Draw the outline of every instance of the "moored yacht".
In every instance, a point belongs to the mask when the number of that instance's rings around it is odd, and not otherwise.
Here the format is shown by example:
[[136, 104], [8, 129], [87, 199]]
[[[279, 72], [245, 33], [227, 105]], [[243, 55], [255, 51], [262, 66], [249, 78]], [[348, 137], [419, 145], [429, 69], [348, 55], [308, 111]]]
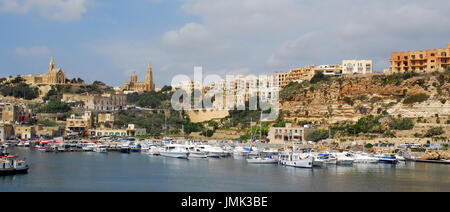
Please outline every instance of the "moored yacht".
[[381, 163], [389, 163], [394, 164], [398, 162], [398, 161], [395, 155], [391, 154], [383, 154], [378, 156], [380, 164]]
[[167, 157], [180, 158], [187, 159], [189, 155], [189, 153], [185, 145], [175, 144], [169, 144], [165, 146], [164, 145], [164, 149], [160, 151], [160, 155], [163, 156]]
[[357, 154], [353, 154], [354, 163], [378, 163], [379, 159], [376, 157], [369, 155], [365, 153], [355, 153]]
[[336, 158], [336, 164], [339, 165], [351, 165], [353, 164], [354, 160], [353, 158], [347, 156], [346, 154], [342, 153], [334, 153], [334, 155]]
[[209, 157], [213, 157], [217, 158], [226, 156], [226, 153], [222, 148], [214, 146], [208, 145], [199, 145], [198, 147], [200, 151], [201, 151], [208, 154], [206, 155]]

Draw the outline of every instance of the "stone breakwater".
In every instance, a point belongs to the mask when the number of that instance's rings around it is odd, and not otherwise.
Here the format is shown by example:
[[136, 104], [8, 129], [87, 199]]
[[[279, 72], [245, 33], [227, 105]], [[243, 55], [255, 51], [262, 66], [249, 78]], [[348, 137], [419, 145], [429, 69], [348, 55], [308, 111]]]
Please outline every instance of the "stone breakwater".
[[432, 150], [430, 151], [426, 151], [422, 156], [423, 159], [426, 160], [439, 160], [444, 159], [449, 160], [450, 158], [450, 151], [448, 150]]

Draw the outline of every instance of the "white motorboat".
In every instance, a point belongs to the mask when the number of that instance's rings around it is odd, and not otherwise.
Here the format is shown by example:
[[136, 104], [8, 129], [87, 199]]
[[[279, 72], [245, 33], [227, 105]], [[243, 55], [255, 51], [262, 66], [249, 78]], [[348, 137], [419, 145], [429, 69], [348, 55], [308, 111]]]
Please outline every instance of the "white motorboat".
[[158, 146], [150, 146], [148, 150], [147, 149], [147, 154], [150, 155], [160, 155], [161, 149], [161, 148], [156, 147]]
[[163, 156], [167, 157], [180, 158], [187, 159], [189, 155], [189, 153], [185, 145], [175, 144], [167, 144], [161, 152], [160, 150], [160, 155]]
[[334, 154], [336, 158], [336, 164], [339, 165], [352, 165], [354, 161], [354, 159], [345, 155], [344, 153], [336, 153]]
[[226, 156], [226, 153], [222, 148], [214, 146], [208, 145], [199, 145], [198, 148], [201, 152], [207, 153], [208, 158], [209, 157], [213, 157], [217, 158]]
[[98, 146], [94, 147], [93, 151], [95, 152], [102, 153], [106, 153], [108, 152], [107, 147], [106, 145], [96, 145]]
[[286, 151], [280, 154], [280, 164], [282, 165], [295, 167], [302, 168], [311, 168], [313, 167], [314, 159], [311, 155], [302, 153], [289, 151]]
[[379, 158], [379, 162], [382, 163], [390, 163], [394, 164], [398, 162], [398, 160], [396, 156], [392, 154], [384, 154], [376, 156]]
[[82, 145], [82, 150], [85, 151], [93, 151], [96, 146], [96, 144], [94, 143], [86, 143]]
[[399, 161], [406, 161], [405, 157], [399, 155], [395, 155], [396, 159]]
[[208, 157], [208, 153], [203, 151], [195, 145], [188, 145], [189, 157], [190, 158], [206, 158]]
[[367, 154], [363, 153], [359, 154], [358, 152], [358, 154], [354, 154], [353, 156], [354, 162], [352, 163], [378, 163], [379, 159], [377, 157], [371, 156]]

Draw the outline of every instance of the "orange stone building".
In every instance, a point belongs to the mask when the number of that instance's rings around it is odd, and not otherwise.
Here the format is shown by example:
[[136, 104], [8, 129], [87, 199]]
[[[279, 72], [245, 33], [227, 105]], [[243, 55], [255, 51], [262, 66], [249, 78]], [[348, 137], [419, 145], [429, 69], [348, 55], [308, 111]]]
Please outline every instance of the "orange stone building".
[[393, 52], [390, 61], [391, 63], [389, 71], [393, 73], [409, 71], [424, 72], [442, 71], [443, 70], [450, 66], [450, 42], [445, 49], [440, 48], [432, 50], [415, 51], [405, 52]]

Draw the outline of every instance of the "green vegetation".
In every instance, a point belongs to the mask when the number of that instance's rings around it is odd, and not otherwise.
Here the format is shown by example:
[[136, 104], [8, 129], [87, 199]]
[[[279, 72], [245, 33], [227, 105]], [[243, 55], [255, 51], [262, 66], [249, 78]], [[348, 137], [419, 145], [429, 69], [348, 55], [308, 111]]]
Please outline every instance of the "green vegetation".
[[[394, 73], [390, 75], [381, 76], [381, 77], [381, 81], [383, 86], [390, 85], [400, 86], [401, 85], [403, 81], [418, 75], [418, 74], [412, 71], [406, 71], [408, 72], [400, 73]], [[379, 77], [380, 77], [380, 76], [376, 76]]]
[[326, 76], [321, 72], [320, 71], [316, 71], [314, 76], [311, 78], [310, 83], [314, 84], [324, 81], [328, 81], [330, 78]]
[[327, 130], [315, 130], [306, 136], [306, 139], [309, 141], [317, 142], [321, 140], [327, 139], [329, 136], [329, 131]]
[[25, 80], [19, 76], [13, 79], [9, 82], [6, 82], [6, 78], [2, 78], [0, 82], [0, 93], [4, 96], [11, 96], [17, 98], [22, 98], [27, 100], [31, 100], [36, 98], [40, 95], [39, 94], [38, 88], [33, 88], [28, 85], [28, 84], [24, 83]]
[[353, 98], [353, 101], [357, 100], [364, 101], [368, 100], [368, 96], [363, 94], [364, 95], [358, 95]]
[[44, 101], [50, 101], [48, 100], [56, 101], [60, 101], [62, 98], [64, 93], [72, 93], [72, 86], [70, 85], [53, 85], [52, 84], [51, 89], [43, 98]]
[[66, 113], [71, 111], [71, 108], [67, 103], [56, 100], [50, 100], [47, 104], [43, 106], [38, 108], [37, 111], [39, 113]]
[[428, 100], [429, 96], [427, 94], [421, 93], [422, 94], [417, 94], [409, 96], [408, 97], [404, 99], [403, 104], [411, 104], [418, 103]]
[[170, 88], [166, 87], [160, 91], [156, 92], [157, 91], [153, 91], [141, 93], [135, 93], [129, 94], [127, 95], [127, 99], [128, 103], [132, 104], [136, 104], [137, 106], [142, 107], [157, 109], [167, 109], [171, 108], [170, 105], [170, 101], [173, 93]]
[[44, 126], [54, 127], [52, 126], [58, 126], [58, 123], [54, 121], [49, 120], [45, 119], [47, 120], [40, 120], [36, 123]]
[[75, 89], [75, 93], [78, 94], [88, 93], [93, 94], [97, 94], [110, 93], [114, 92], [113, 88], [108, 86], [104, 83], [99, 81], [94, 81], [92, 84], [88, 85], [80, 85], [76, 91]]
[[441, 135], [445, 133], [443, 128], [441, 127], [435, 127], [430, 129], [425, 133], [424, 137], [429, 137], [427, 138], [431, 137]]
[[296, 98], [295, 97], [299, 96], [303, 94], [308, 90], [304, 89], [307, 87], [309, 83], [305, 82], [300, 84], [301, 83], [295, 82], [291, 82], [283, 88], [280, 93], [280, 99], [284, 101], [292, 101]]
[[369, 143], [364, 146], [364, 147], [369, 149], [373, 148], [373, 145]]
[[410, 119], [404, 119], [398, 118], [400, 119], [393, 119], [389, 124], [389, 125], [391, 129], [400, 130], [410, 130], [414, 128], [414, 122]]
[[[136, 124], [137, 127], [141, 128], [145, 128], [147, 132], [150, 136], [162, 136], [165, 131], [164, 127], [165, 119], [165, 111], [144, 111], [131, 110], [127, 111], [120, 111], [118, 117], [114, 123], [115, 126], [121, 128], [126, 128], [130, 124]], [[199, 129], [188, 124], [190, 121], [177, 111], [169, 110], [171, 111], [167, 111], [167, 126], [166, 133], [169, 135], [181, 135], [182, 133], [181, 129], [183, 124], [185, 125], [185, 132], [188, 131], [193, 132]]]

